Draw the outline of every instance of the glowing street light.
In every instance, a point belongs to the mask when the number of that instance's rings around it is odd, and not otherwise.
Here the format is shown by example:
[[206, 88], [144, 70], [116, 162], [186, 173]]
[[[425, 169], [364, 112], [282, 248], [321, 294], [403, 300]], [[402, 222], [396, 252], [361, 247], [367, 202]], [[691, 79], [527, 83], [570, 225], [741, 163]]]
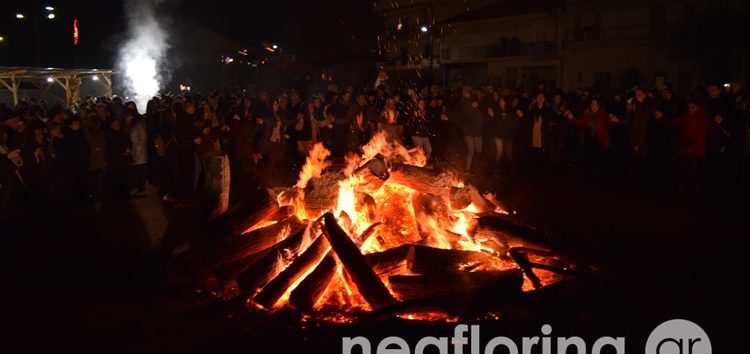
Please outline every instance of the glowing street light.
[[48, 20], [49, 19], [53, 19], [55, 18], [55, 14], [53, 13], [51, 13], [47, 15]]
[[99, 79], [98, 75], [94, 75], [92, 78], [93, 81], [98, 81]]
[[23, 19], [26, 17], [23, 14], [19, 13], [17, 13], [16, 16], [17, 19]]
[[0, 42], [3, 42], [4, 41], [4, 37], [0, 36]]
[[51, 83], [55, 80], [51, 77], [49, 77], [45, 80], [49, 83]]
[[272, 46], [273, 49], [278, 49], [278, 45], [274, 44]]
[[421, 32], [428, 32], [428, 27], [426, 26], [422, 26], [421, 28]]
[[50, 6], [47, 6], [44, 8], [48, 11], [54, 11], [54, 7]]

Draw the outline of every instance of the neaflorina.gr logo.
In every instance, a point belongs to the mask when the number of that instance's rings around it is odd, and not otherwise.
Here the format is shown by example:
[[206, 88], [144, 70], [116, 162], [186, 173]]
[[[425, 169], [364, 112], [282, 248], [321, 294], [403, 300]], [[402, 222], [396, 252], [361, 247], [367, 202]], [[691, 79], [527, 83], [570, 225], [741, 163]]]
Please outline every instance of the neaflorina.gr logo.
[[645, 354], [711, 354], [712, 350], [710, 341], [705, 331], [699, 326], [693, 322], [682, 319], [674, 319], [665, 322], [656, 327], [652, 332], [648, 338], [645, 350]]
[[395, 336], [387, 337], [377, 343], [371, 343], [369, 339], [361, 336], [355, 337], [344, 337], [342, 341], [342, 354], [413, 354], [435, 353], [446, 354], [452, 353], [459, 354], [492, 354], [496, 353], [521, 354], [539, 353], [548, 354], [562, 353], [591, 354], [611, 353], [625, 354], [625, 337], [600, 337], [589, 346], [585, 340], [579, 337], [551, 337], [552, 327], [546, 324], [541, 327], [541, 336], [523, 337], [519, 342], [504, 336], [492, 338], [483, 344], [480, 335], [480, 326], [460, 324], [455, 326], [453, 337], [423, 337], [412, 348], [408, 342], [402, 338]]

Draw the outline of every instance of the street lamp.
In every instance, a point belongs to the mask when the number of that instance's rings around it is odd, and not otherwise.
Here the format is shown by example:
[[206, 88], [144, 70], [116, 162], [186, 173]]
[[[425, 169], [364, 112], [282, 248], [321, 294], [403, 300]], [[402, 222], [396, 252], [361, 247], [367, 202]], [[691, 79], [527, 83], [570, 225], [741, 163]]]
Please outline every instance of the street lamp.
[[428, 32], [428, 27], [426, 26], [422, 26], [421, 28], [421, 32], [425, 33]]
[[273, 49], [278, 49], [278, 45], [274, 44], [272, 46]]
[[55, 14], [53, 13], [51, 13], [47, 15], [48, 20], [49, 19], [53, 19], [55, 18]]
[[96, 75], [95, 74], [92, 78], [93, 81], [98, 81], [99, 79], [100, 78]]
[[0, 42], [3, 42], [4, 41], [4, 37], [2, 36], [0, 36]]
[[17, 19], [23, 19], [26, 17], [23, 14], [19, 13], [17, 13], [16, 16]]
[[49, 77], [45, 80], [49, 83], [51, 83], [55, 80], [51, 77]]
[[44, 8], [48, 11], [54, 11], [54, 8], [51, 6], [47, 6]]

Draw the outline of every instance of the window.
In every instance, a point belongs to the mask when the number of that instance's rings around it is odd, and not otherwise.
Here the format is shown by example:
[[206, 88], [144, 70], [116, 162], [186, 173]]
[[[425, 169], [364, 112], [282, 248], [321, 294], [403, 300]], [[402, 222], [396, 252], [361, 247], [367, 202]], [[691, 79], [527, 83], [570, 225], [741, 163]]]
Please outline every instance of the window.
[[594, 74], [594, 87], [601, 90], [609, 90], [611, 87], [611, 79], [612, 77], [611, 72], [598, 72]]

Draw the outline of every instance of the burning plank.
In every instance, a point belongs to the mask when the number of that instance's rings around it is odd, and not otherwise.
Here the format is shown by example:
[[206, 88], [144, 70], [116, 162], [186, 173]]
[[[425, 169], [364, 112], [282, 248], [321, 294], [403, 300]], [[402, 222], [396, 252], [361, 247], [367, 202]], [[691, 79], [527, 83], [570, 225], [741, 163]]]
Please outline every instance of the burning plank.
[[393, 164], [390, 175], [389, 182], [413, 189], [420, 192], [434, 194], [438, 194], [444, 191], [449, 191], [453, 184], [454, 179], [451, 174], [444, 172], [432, 170], [427, 168], [404, 164]]
[[494, 257], [483, 253], [450, 249], [442, 249], [419, 245], [412, 245], [408, 252], [407, 259], [407, 266], [410, 271], [417, 273], [426, 274], [461, 271], [461, 270], [472, 269], [482, 264], [492, 264]]
[[467, 272], [447, 272], [439, 274], [421, 275], [397, 275], [389, 277], [389, 281], [394, 292], [403, 298], [422, 298], [441, 297], [459, 294], [477, 294], [481, 292], [503, 293], [510, 292], [520, 292], [523, 281], [523, 276], [521, 271], [517, 269], [510, 270]]
[[358, 247], [354, 244], [347, 234], [339, 227], [332, 213], [324, 214], [325, 228], [324, 234], [329, 241], [334, 251], [338, 256], [345, 269], [351, 277], [362, 295], [373, 308], [378, 308], [390, 305], [396, 302], [396, 301], [380, 279], [368, 264]]
[[286, 252], [290, 255], [297, 253], [304, 242], [305, 238], [305, 228], [302, 228], [271, 248], [253, 257], [255, 261], [236, 277], [237, 284], [243, 294], [250, 294], [255, 292], [269, 283], [286, 265]]

